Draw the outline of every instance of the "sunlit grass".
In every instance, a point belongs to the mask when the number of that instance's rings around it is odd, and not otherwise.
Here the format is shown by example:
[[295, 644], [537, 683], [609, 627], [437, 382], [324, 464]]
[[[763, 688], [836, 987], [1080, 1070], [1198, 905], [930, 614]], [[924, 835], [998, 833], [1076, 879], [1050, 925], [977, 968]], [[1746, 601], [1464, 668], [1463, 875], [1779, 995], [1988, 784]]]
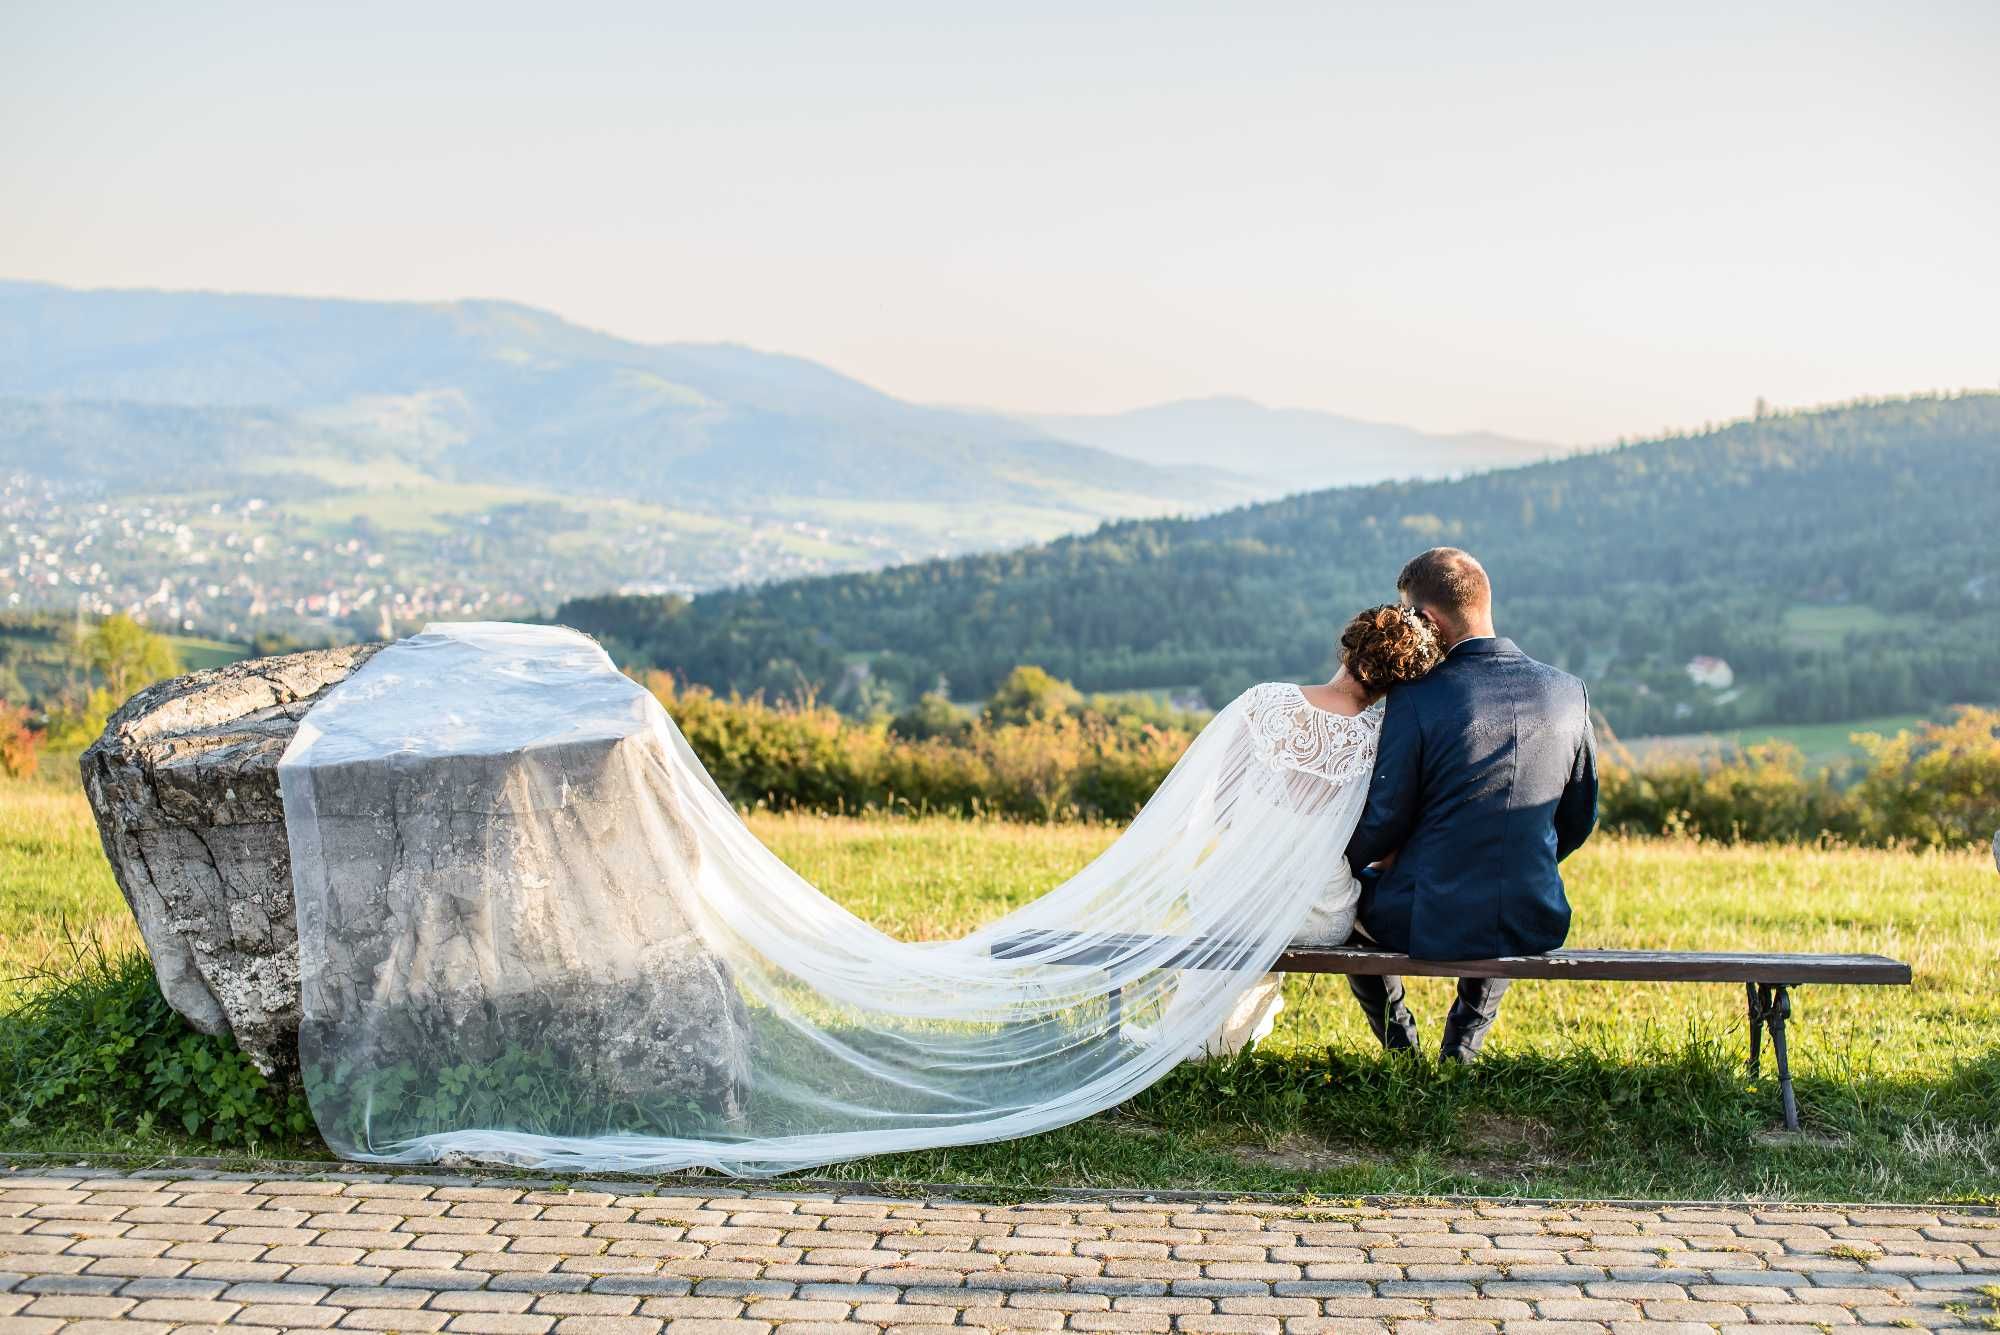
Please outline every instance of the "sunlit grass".
[[[1892, 955], [1913, 965], [1913, 988], [1807, 988], [1796, 998], [1799, 1061], [1835, 1060], [1863, 1071], [1939, 1074], [2000, 1046], [2000, 884], [1990, 860], [1977, 854], [1909, 854], [1606, 838], [1589, 844], [1565, 869], [1576, 917], [1569, 944], [1617, 948], [1688, 950], [1748, 949]], [[1108, 826], [1031, 826], [999, 822], [863, 820], [757, 813], [751, 822], [758, 835], [806, 878], [857, 913], [906, 940], [957, 936], [1050, 888], [1117, 836]], [[1692, 1033], [1743, 1028], [1741, 990], [1712, 984], [1523, 983], [1512, 988], [1490, 1050], [1552, 1054], [1581, 1049], [1636, 1057]], [[1287, 1011], [1271, 1043], [1277, 1050], [1364, 1045], [1365, 1030], [1339, 977], [1294, 976], [1287, 981]], [[1449, 980], [1413, 979], [1418, 1015], [1433, 1033], [1451, 994]]]
[[83, 797], [74, 787], [40, 781], [32, 783], [0, 782], [0, 1007], [17, 995], [23, 978], [32, 970], [68, 955], [70, 942], [95, 939], [110, 953], [139, 946], [139, 934], [114, 880]]
[[[842, 1171], [903, 1180], [954, 1180], [1016, 1187], [1084, 1184], [1306, 1190], [1327, 1194], [1469, 1190], [1593, 1196], [1976, 1199], [2000, 1194], [2000, 882], [1987, 855], [1711, 846], [1685, 841], [1598, 839], [1568, 864], [1576, 946], [1886, 953], [1911, 963], [1913, 988], [1802, 988], [1795, 999], [1794, 1062], [1809, 1136], [1777, 1138], [1775, 1089], [1744, 1080], [1742, 991], [1723, 985], [1516, 984], [1482, 1065], [1467, 1072], [1380, 1057], [1338, 978], [1289, 978], [1286, 1011], [1266, 1049], [1245, 1062], [1186, 1066], [1128, 1106], [1074, 1127], [1020, 1141], [877, 1159]], [[905, 940], [955, 937], [1052, 887], [1116, 837], [1115, 828], [934, 819], [850, 819], [753, 813], [751, 829], [808, 879], [857, 913]], [[66, 933], [93, 933], [114, 950], [138, 942], [80, 794], [43, 785], [0, 785], [0, 974], [11, 979], [62, 953]], [[1413, 1003], [1432, 1042], [1448, 998], [1448, 982], [1413, 979]], [[102, 1137], [39, 1128], [0, 1143], [112, 1148]]]

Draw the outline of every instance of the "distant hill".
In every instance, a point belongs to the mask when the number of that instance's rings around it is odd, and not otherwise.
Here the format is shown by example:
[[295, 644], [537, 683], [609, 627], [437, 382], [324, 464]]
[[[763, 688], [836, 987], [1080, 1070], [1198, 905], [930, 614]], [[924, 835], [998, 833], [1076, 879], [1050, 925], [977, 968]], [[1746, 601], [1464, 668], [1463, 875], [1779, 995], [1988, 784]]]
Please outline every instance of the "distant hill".
[[808, 360], [728, 345], [642, 345], [579, 327], [531, 307], [489, 301], [419, 304], [166, 292], [78, 291], [38, 284], [0, 282], [0, 401], [0, 467], [153, 486], [192, 465], [206, 476], [246, 455], [388, 459], [443, 482], [520, 485], [646, 502], [743, 504], [778, 497], [871, 502], [934, 502], [1044, 506], [1089, 518], [1209, 506], [1255, 490], [1207, 471], [1142, 466], [1004, 417], [908, 404]]
[[[1087, 689], [1198, 687], [1212, 704], [1259, 678], [1309, 679], [1330, 671], [1336, 628], [1359, 606], [1393, 597], [1393, 576], [1406, 557], [1438, 542], [1466, 546], [1485, 560], [1497, 583], [1500, 627], [1530, 652], [1584, 674], [1616, 728], [1635, 734], [1837, 720], [1993, 700], [2000, 666], [2000, 396], [1991, 393], [1867, 404], [1783, 415], [1459, 480], [1325, 490], [1201, 519], [1111, 523], [1095, 532], [1025, 549], [674, 600], [596, 600], [563, 608], [560, 617], [621, 641], [627, 653], [723, 689], [835, 688], [864, 662], [878, 681], [920, 691], [942, 679], [959, 699], [985, 693], [1012, 664], [1037, 663]], [[1728, 690], [1695, 684], [1684, 668], [1696, 655], [1726, 659], [1735, 677]]]
[[170, 626], [236, 638], [261, 630], [306, 636], [376, 635], [441, 616], [533, 616], [567, 595], [604, 588], [697, 589], [1006, 546], [1092, 528], [1104, 518], [1206, 512], [1272, 492], [1268, 484], [1211, 469], [1144, 466], [999, 415], [908, 404], [808, 360], [725, 345], [644, 345], [575, 326], [545, 312], [501, 302], [396, 303], [147, 291], [85, 291], [0, 281], [0, 608], [98, 614], [121, 609]]
[[1167, 403], [1112, 415], [1035, 415], [1023, 419], [1058, 436], [1157, 466], [1174, 467], [1227, 459], [1230, 469], [1270, 482], [1280, 493], [1383, 481], [1448, 477], [1546, 459], [1571, 452], [1567, 447], [1485, 433], [1433, 434], [1403, 426], [1360, 420], [1314, 410], [1271, 408], [1240, 397], [1212, 397]]

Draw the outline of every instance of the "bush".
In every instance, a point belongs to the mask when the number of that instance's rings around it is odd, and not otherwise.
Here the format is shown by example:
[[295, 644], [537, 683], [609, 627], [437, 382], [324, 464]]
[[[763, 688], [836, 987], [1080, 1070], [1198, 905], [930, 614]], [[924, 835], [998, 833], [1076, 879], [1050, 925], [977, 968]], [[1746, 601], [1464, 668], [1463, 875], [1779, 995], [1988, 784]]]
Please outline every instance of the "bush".
[[27, 708], [9, 705], [5, 700], [0, 700], [0, 773], [15, 778], [32, 778], [38, 772], [43, 734], [29, 727]]
[[1191, 740], [1192, 731], [1144, 722], [1129, 701], [1107, 696], [1102, 703], [1121, 712], [1107, 715], [1037, 669], [1012, 675], [980, 718], [961, 719], [937, 696], [920, 717], [859, 724], [822, 705], [770, 705], [758, 699], [720, 699], [702, 688], [679, 688], [665, 673], [648, 673], [642, 680], [666, 708], [720, 789], [738, 805], [834, 812], [892, 810], [1001, 815], [1042, 822], [1076, 819], [1127, 819], [1133, 816]]
[[1870, 764], [1853, 792], [1872, 842], [1902, 842], [1920, 846], [1947, 846], [1987, 842], [2000, 828], [2000, 710], [1961, 708], [1950, 721], [1888, 738], [1870, 734], [1861, 739], [1870, 756]]
[[1837, 789], [1825, 773], [1807, 774], [1801, 754], [1789, 745], [1752, 746], [1728, 761], [1669, 760], [1639, 770], [1613, 763], [1602, 767], [1599, 820], [1606, 829], [1643, 834], [1688, 834], [1728, 843], [1806, 841], [1830, 838], [1852, 841], [1861, 830], [1852, 799]]
[[1848, 787], [1828, 772], [1808, 773], [1797, 750], [1782, 746], [1751, 747], [1724, 761], [1666, 760], [1642, 768], [1607, 762], [1602, 771], [1599, 818], [1606, 829], [1639, 834], [1688, 834], [1724, 842], [1808, 842], [1825, 840], [1911, 848], [1957, 847], [1988, 842], [2000, 826], [2000, 711], [1962, 707], [1945, 723], [1931, 723], [1888, 739], [1869, 734], [1860, 739], [1869, 756]]
[[924, 695], [908, 709], [893, 719], [889, 726], [889, 736], [902, 741], [923, 741], [938, 737], [962, 738], [968, 730], [969, 722], [942, 693], [931, 692]]
[[[837, 813], [882, 810], [998, 815], [1038, 822], [1129, 819], [1144, 804], [1205, 721], [1135, 696], [1079, 696], [1037, 668], [1011, 673], [979, 718], [964, 718], [938, 695], [892, 722], [855, 723], [829, 707], [719, 698], [702, 688], [680, 688], [664, 673], [644, 677], [723, 792], [738, 805]], [[1961, 709], [1951, 721], [1888, 739], [1864, 739], [1871, 759], [1850, 785], [1828, 772], [1808, 770], [1799, 751], [1784, 745], [1752, 746], [1722, 761], [1670, 760], [1639, 767], [1605, 758], [1599, 816], [1605, 829], [1634, 834], [1690, 835], [1722, 842], [1834, 842], [1923, 847], [1984, 843], [2000, 825], [2000, 710]]]
[[214, 1145], [247, 1147], [295, 1139], [313, 1130], [310, 1113], [298, 1089], [262, 1075], [228, 1038], [198, 1034], [166, 1004], [145, 955], [136, 952], [108, 960], [94, 950], [78, 952], [63, 972], [47, 974], [13, 1010], [0, 1014], [0, 1127], [12, 1132], [78, 1127], [147, 1133], [157, 1129], [197, 1136]]

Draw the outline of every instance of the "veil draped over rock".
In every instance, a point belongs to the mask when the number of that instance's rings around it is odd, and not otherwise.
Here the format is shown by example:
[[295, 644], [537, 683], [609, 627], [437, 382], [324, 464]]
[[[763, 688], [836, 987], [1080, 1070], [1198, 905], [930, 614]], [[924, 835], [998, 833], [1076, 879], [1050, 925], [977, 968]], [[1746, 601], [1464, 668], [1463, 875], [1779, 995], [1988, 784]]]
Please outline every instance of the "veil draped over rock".
[[1356, 753], [1354, 775], [1301, 759], [1239, 699], [1202, 732], [1125, 834], [1069, 880], [960, 941], [895, 941], [804, 882], [750, 833], [659, 704], [582, 634], [544, 626], [438, 624], [382, 651], [311, 710], [280, 765], [299, 923], [302, 1064], [311, 1107], [326, 1142], [344, 1158], [400, 1162], [469, 1158], [575, 1170], [671, 1170], [700, 1165], [733, 1174], [765, 1174], [885, 1152], [1010, 1138], [1055, 1128], [1126, 1100], [1199, 1050], [1245, 988], [1268, 971], [1331, 880], [1347, 881], [1343, 850], [1365, 794], [1369, 755]]

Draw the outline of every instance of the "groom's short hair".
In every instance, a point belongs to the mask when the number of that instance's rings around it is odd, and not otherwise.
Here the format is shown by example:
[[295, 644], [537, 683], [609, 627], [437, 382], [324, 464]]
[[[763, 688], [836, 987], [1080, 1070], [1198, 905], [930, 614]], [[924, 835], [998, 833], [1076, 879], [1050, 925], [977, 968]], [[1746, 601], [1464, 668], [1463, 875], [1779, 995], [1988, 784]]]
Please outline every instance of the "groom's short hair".
[[1420, 554], [1404, 566], [1397, 580], [1397, 588], [1412, 606], [1430, 611], [1456, 625], [1463, 625], [1477, 618], [1491, 607], [1491, 584], [1483, 568], [1468, 552], [1453, 547], [1437, 547]]

